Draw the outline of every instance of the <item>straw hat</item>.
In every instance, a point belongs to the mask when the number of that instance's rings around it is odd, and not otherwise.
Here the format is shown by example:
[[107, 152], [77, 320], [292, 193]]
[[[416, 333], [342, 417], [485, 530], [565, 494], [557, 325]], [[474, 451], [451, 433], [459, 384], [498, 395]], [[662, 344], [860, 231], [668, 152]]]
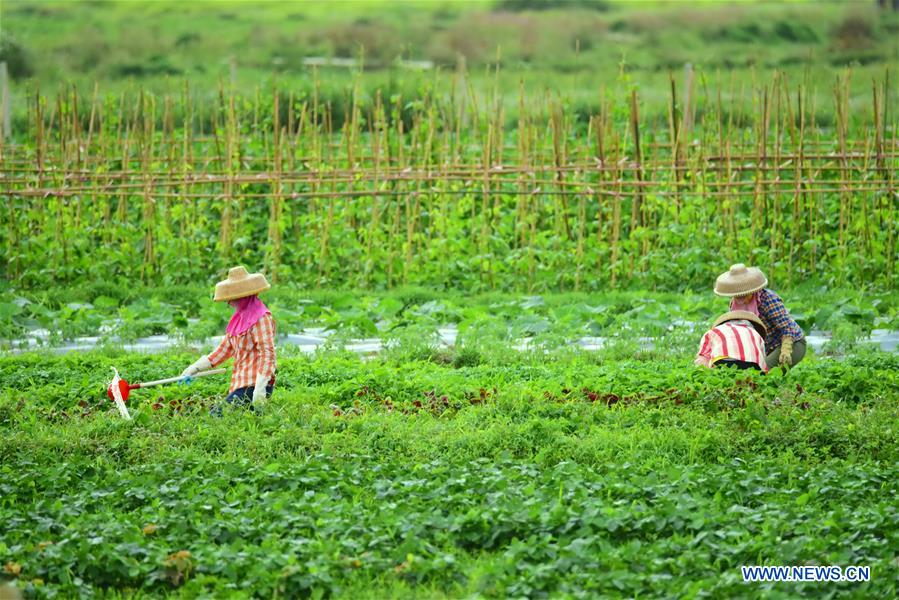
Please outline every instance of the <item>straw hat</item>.
[[249, 274], [243, 266], [230, 268], [227, 279], [216, 284], [215, 288], [214, 301], [228, 301], [258, 294], [263, 291], [268, 290], [271, 286], [263, 274], [259, 273]]
[[730, 270], [724, 273], [718, 277], [715, 284], [714, 291], [718, 296], [731, 297], [745, 295], [761, 290], [767, 285], [768, 281], [766, 277], [758, 267], [746, 267], [742, 262], [731, 266]]
[[718, 317], [713, 324], [714, 327], [731, 320], [746, 320], [752, 322], [758, 332], [763, 338], [767, 337], [767, 329], [765, 325], [757, 315], [747, 311], [737, 310], [725, 313]]

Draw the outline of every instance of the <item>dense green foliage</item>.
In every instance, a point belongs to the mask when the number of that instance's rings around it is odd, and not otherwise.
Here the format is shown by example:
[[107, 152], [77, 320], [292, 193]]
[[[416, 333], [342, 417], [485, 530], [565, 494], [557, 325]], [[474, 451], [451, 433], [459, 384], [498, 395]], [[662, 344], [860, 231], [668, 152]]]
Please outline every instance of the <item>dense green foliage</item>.
[[[288, 285], [277, 285], [263, 297], [276, 316], [280, 334], [299, 333], [304, 329], [323, 328], [338, 346], [351, 338], [379, 338], [388, 345], [399, 342], [407, 349], [416, 346], [419, 358], [440, 355], [435, 336], [440, 326], [456, 326], [459, 334], [455, 344], [467, 352], [487, 356], [505, 355], [508, 347], [527, 337], [544, 349], [560, 348], [581, 336], [601, 336], [634, 347], [640, 336], [652, 336], [660, 346], [693, 349], [689, 340], [727, 309], [727, 301], [708, 294], [633, 292], [596, 294], [576, 293], [533, 296], [493, 293], [475, 295], [407, 287], [387, 293], [304, 290]], [[35, 292], [11, 291], [0, 294], [0, 340], [12, 346], [39, 328], [47, 331], [46, 343], [51, 346], [81, 336], [97, 336], [99, 342], [111, 346], [151, 335], [168, 335], [175, 341], [195, 344], [222, 332], [232, 309], [210, 300], [212, 286], [164, 286], [149, 288], [101, 282], [91, 286]], [[899, 329], [899, 304], [893, 294], [851, 290], [827, 290], [808, 285], [781, 291], [794, 318], [807, 333], [814, 329], [832, 331], [836, 344], [843, 350], [874, 329]]]
[[[878, 350], [868, 333], [899, 328], [896, 261], [899, 96], [889, 67], [899, 59], [899, 14], [858, 3], [638, 3], [613, 0], [480, 0], [468, 2], [285, 2], [191, 1], [75, 2], [3, 0], [0, 55], [11, 75], [12, 126], [0, 142], [0, 598], [15, 588], [28, 598], [509, 598], [609, 597], [892, 598], [899, 596], [899, 432], [899, 355]], [[232, 406], [212, 417], [228, 388], [225, 375], [131, 392], [132, 421], [123, 421], [104, 392], [114, 367], [131, 383], [177, 375], [221, 334], [231, 309], [210, 299], [212, 286], [235, 263], [266, 272], [275, 285], [264, 297], [291, 344], [279, 341], [276, 393], [260, 414]], [[804, 331], [826, 330], [795, 369], [767, 374], [692, 366], [698, 336], [728, 304], [709, 292], [715, 277], [735, 261], [761, 266]], [[863, 583], [745, 584], [740, 565], [870, 565], [873, 579]], [[157, 355], [123, 351], [127, 343], [159, 334], [169, 346]], [[59, 354], [81, 343], [92, 350]]]
[[188, 96], [123, 95], [121, 101], [96, 95], [89, 103], [66, 91], [53, 100], [36, 96], [28, 143], [11, 147], [2, 166], [8, 194], [0, 243], [7, 250], [0, 275], [24, 288], [84, 284], [97, 281], [187, 283], [219, 274], [236, 261], [261, 267], [282, 280], [316, 287], [386, 289], [406, 284], [457, 290], [599, 291], [614, 288], [677, 290], [706, 288], [711, 277], [732, 262], [758, 263], [781, 285], [811, 280], [831, 287], [849, 284], [880, 290], [893, 288], [896, 274], [896, 132], [883, 105], [890, 85], [886, 76], [872, 85], [870, 111], [852, 110], [848, 73], [836, 79], [835, 122], [819, 125], [804, 82], [794, 85], [781, 75], [723, 101], [725, 83], [687, 99], [673, 89], [669, 117], [641, 118], [638, 91], [627, 77], [596, 106], [582, 111], [559, 98], [519, 96], [525, 112], [509, 127], [502, 108], [502, 92], [496, 90], [484, 106], [476, 98], [425, 93], [425, 101], [353, 91], [339, 108], [317, 97], [276, 90], [254, 99], [224, 92], [214, 105], [195, 105]]
[[[132, 394], [133, 423], [122, 422], [102, 395], [102, 371], [112, 364], [135, 377], [179, 369], [193, 355], [135, 356], [79, 355], [6, 357], [0, 363], [0, 460], [2, 472], [0, 561], [18, 572], [19, 587], [39, 595], [70, 595], [105, 588], [192, 597], [199, 593], [365, 597], [559, 596], [692, 594], [819, 597], [823, 594], [888, 597], [896, 593], [899, 516], [895, 507], [899, 383], [896, 356], [873, 353], [839, 361], [810, 359], [786, 378], [694, 369], [685, 361], [626, 361], [597, 364], [584, 355], [549, 362], [523, 355], [505, 365], [456, 368], [403, 360], [365, 362], [335, 354], [281, 360], [279, 388], [265, 417], [234, 410], [218, 420], [206, 414], [222, 383], [209, 381]], [[867, 584], [746, 585], [740, 582], [740, 564], [871, 564], [874, 578]]]

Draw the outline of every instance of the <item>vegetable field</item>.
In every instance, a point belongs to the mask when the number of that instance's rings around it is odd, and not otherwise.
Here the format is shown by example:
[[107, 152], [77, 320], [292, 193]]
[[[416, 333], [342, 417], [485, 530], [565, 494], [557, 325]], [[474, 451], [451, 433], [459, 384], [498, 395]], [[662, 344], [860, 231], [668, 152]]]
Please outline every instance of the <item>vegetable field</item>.
[[[882, 3], [638, 3], [613, 0], [479, 0], [475, 2], [279, 2], [41, 2], [6, 0], [0, 40], [0, 598], [368, 598], [899, 598], [899, 300], [896, 268], [899, 153], [896, 72], [899, 12]], [[737, 262], [760, 267], [803, 333], [802, 362], [766, 372], [694, 366], [698, 342], [730, 303], [712, 293], [715, 278]], [[870, 567], [868, 581], [744, 582], [741, 566]], [[127, 389], [127, 414], [106, 397], [114, 369], [125, 383], [178, 382]], [[233, 372], [253, 409], [224, 403]], [[226, 331], [244, 338], [224, 340], [238, 361], [209, 360]], [[277, 361], [271, 399], [261, 392], [272, 381], [272, 337]], [[230, 280], [237, 264], [254, 275]]]
[[[858, 343], [872, 327], [895, 328], [899, 315], [892, 295], [833, 293], [835, 310], [816, 310], [812, 292], [797, 293], [796, 314], [806, 328], [833, 328], [834, 340], [787, 375], [775, 370], [767, 377], [690, 366], [696, 330], [717, 311], [715, 299], [632, 293], [530, 297], [496, 294], [472, 298], [427, 290], [362, 296], [321, 291], [299, 301], [297, 291], [274, 290], [270, 302], [284, 329], [333, 328], [334, 340], [311, 356], [279, 349], [278, 384], [271, 411], [260, 417], [239, 409], [211, 418], [208, 411], [222, 400], [223, 381], [211, 379], [131, 393], [132, 422], [123, 421], [104, 394], [110, 366], [136, 381], [177, 373], [200, 349], [173, 349], [160, 354], [122, 353], [112, 341], [92, 352], [54, 355], [46, 351], [0, 357], [0, 517], [5, 525], [0, 547], [5, 574], [30, 597], [67, 597], [109, 592], [126, 596], [403, 597], [527, 597], [662, 596], [678, 593], [757, 597], [890, 596], [896, 594], [896, 480], [897, 357]], [[870, 565], [874, 577], [866, 584], [744, 584], [738, 566], [779, 563]], [[152, 317], [173, 309], [159, 300], [142, 303], [151, 290], [133, 289], [136, 299], [122, 306], [123, 328], [159, 327]], [[387, 350], [365, 360], [342, 350], [342, 340], [372, 332], [379, 330]], [[569, 344], [578, 332], [609, 336], [610, 344], [589, 353]], [[456, 323], [460, 335], [450, 349], [434, 344], [434, 330], [440, 323]], [[221, 330], [226, 309], [217, 306], [187, 331]], [[108, 311], [81, 307], [79, 328], [112, 317]], [[170, 296], [202, 298], [203, 289], [174, 288]], [[35, 297], [25, 311], [52, 310], [52, 305]], [[532, 340], [526, 351], [512, 348], [522, 335]]]
[[[112, 365], [138, 376], [167, 366], [173, 371], [193, 355], [119, 356], [88, 354], [49, 359], [40, 356], [8, 357], [0, 365], [4, 392], [0, 406], [4, 538], [0, 550], [28, 593], [71, 596], [105, 588], [141, 594], [382, 597], [663, 596], [672, 593], [751, 596], [818, 597], [825, 594], [879, 597], [896, 595], [896, 428], [898, 388], [896, 355], [861, 355], [843, 362], [815, 361], [785, 379], [696, 370], [681, 360], [592, 362], [585, 357], [457, 367], [407, 360], [374, 364], [335, 355], [281, 360], [278, 410], [261, 418], [239, 411], [212, 420], [206, 413], [218, 386], [208, 381], [155, 394], [134, 406], [134, 423], [124, 423], [96, 393], [54, 403], [61, 389]], [[743, 584], [740, 564], [870, 564], [874, 578], [867, 584]]]

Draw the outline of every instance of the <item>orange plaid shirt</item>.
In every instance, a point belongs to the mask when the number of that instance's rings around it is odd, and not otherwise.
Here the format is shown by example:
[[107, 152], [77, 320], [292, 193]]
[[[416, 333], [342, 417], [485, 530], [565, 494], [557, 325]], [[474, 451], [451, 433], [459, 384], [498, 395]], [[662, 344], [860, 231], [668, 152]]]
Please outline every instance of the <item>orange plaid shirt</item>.
[[220, 344], [208, 357], [212, 366], [216, 366], [233, 356], [234, 362], [229, 393], [241, 388], [255, 386], [257, 374], [264, 374], [270, 383], [274, 378], [276, 364], [274, 340], [275, 336], [275, 322], [270, 314], [265, 314], [248, 330], [241, 335], [235, 336], [226, 335]]

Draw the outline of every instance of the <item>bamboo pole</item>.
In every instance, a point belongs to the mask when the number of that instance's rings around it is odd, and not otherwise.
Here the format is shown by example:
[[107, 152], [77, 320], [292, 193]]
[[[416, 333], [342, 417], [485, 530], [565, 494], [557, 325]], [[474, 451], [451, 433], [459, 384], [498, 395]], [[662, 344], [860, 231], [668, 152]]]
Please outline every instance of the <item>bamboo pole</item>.
[[270, 250], [267, 259], [268, 269], [271, 275], [273, 283], [277, 282], [279, 278], [279, 270], [281, 259], [282, 244], [281, 227], [283, 194], [282, 171], [282, 150], [285, 133], [282, 129], [280, 119], [279, 95], [276, 88], [274, 92], [273, 121], [273, 148], [275, 167], [275, 177], [271, 183], [274, 193], [270, 202], [269, 223], [269, 236]]

